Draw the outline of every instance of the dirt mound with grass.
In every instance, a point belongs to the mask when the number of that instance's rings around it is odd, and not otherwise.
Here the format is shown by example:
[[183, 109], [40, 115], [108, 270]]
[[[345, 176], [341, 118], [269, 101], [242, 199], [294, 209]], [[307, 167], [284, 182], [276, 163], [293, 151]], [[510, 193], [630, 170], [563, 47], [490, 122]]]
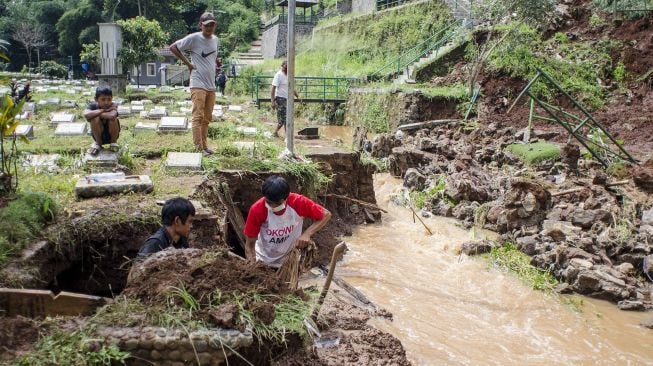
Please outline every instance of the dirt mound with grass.
[[39, 336], [39, 322], [29, 318], [19, 316], [17, 317], [0, 317], [0, 362], [10, 360], [31, 350], [34, 342]]

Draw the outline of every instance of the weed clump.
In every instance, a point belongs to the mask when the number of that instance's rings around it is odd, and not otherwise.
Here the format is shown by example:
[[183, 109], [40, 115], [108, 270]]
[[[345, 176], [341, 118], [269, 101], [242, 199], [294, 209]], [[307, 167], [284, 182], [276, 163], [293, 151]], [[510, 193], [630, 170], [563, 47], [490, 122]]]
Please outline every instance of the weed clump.
[[539, 142], [531, 144], [513, 144], [506, 147], [507, 150], [516, 155], [527, 164], [530, 165], [537, 164], [546, 160], [556, 160], [560, 158], [560, 148], [552, 144], [544, 142]]
[[533, 289], [549, 293], [553, 293], [554, 289], [558, 282], [548, 271], [532, 266], [530, 257], [520, 251], [514, 243], [507, 243], [503, 246], [499, 247], [494, 247], [490, 253], [489, 258], [493, 266], [516, 276], [525, 283], [533, 288]]

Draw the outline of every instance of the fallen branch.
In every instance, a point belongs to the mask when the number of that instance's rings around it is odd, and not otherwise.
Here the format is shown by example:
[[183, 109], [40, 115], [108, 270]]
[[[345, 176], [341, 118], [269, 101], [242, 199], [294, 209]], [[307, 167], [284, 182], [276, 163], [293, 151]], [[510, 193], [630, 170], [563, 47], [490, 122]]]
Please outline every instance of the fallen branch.
[[353, 202], [372, 209], [378, 210], [384, 213], [388, 213], [389, 212], [385, 210], [374, 204], [356, 199], [341, 195], [335, 194], [328, 194], [325, 196], [329, 197], [345, 200]]
[[431, 236], [433, 235], [432, 231], [430, 229], [422, 219], [415, 211], [412, 206], [409, 206], [409, 207], [413, 214], [413, 217], [417, 217], [417, 218]]
[[[589, 187], [578, 187], [576, 188], [575, 188], [563, 191], [552, 193], [552, 197], [557, 197], [565, 195], [579, 192]], [[622, 180], [624, 181], [620, 181], [611, 183], [608, 183], [604, 186], [608, 187], [612, 187], [624, 185], [628, 184], [631, 180]]]

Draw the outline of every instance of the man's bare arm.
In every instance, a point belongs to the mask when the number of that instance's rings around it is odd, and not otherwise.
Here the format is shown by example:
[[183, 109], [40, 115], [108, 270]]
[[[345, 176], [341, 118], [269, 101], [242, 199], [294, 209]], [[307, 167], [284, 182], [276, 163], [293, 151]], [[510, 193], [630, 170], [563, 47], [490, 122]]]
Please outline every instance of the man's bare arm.
[[191, 72], [195, 67], [183, 54], [178, 48], [175, 43], [174, 44], [170, 46], [170, 51], [180, 60], [188, 67]]

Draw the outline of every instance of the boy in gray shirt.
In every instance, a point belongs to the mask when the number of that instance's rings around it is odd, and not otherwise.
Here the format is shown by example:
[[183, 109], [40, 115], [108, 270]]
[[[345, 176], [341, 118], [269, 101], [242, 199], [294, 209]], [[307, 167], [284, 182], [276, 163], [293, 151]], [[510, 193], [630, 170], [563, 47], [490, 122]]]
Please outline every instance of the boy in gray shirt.
[[[217, 54], [219, 42], [215, 35], [216, 21], [212, 13], [206, 12], [201, 15], [199, 24], [201, 31], [190, 34], [184, 38], [175, 42], [170, 48], [173, 54], [189, 68], [191, 74], [190, 79], [191, 98], [193, 103], [192, 110], [192, 125], [193, 141], [197, 149], [207, 156], [214, 153], [207, 145], [208, 127], [211, 119], [216, 96], [215, 73], [218, 55]], [[190, 52], [191, 60], [187, 59], [182, 52]]]

